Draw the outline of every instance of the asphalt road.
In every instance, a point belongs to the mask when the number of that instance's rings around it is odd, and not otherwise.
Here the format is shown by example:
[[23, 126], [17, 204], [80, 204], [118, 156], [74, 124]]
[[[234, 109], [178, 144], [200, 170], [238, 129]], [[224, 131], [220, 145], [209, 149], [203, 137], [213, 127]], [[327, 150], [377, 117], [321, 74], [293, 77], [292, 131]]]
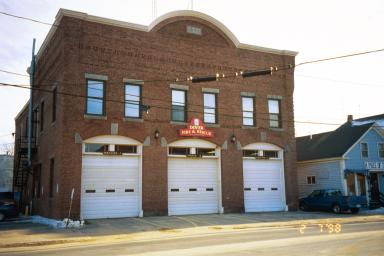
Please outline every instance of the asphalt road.
[[383, 255], [384, 247], [384, 222], [371, 222], [367, 223], [354, 223], [344, 224], [322, 225], [299, 226], [292, 228], [264, 228], [227, 230], [213, 234], [188, 236], [174, 239], [133, 242], [128, 241], [94, 244], [83, 244], [69, 247], [65, 245], [60, 248], [51, 249], [47, 248], [30, 248], [25, 251], [9, 253], [6, 255], [63, 255], [90, 256], [100, 255], [104, 256], [115, 255], [144, 255], [148, 256], [177, 255], [189, 256], [200, 255], [311, 255]]

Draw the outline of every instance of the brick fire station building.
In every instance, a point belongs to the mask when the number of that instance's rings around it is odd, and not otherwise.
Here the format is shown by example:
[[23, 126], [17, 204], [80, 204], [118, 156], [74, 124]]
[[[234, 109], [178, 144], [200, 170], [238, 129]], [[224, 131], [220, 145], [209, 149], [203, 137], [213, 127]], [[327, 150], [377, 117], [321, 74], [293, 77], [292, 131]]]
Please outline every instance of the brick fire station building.
[[[160, 215], [171, 215], [295, 210], [297, 205], [297, 182], [293, 106], [294, 77], [292, 68], [284, 68], [294, 64], [296, 52], [266, 48], [243, 44], [220, 22], [207, 15], [193, 11], [176, 11], [157, 18], [151, 25], [145, 26], [99, 17], [73, 11], [60, 9], [52, 27], [36, 56], [33, 97], [16, 117], [16, 149], [14, 189], [22, 192], [22, 203], [29, 206], [34, 214], [55, 218], [62, 218], [67, 216], [73, 189], [72, 218], [103, 218]], [[31, 165], [26, 164], [29, 106], [32, 101]], [[249, 25], [250, 32], [257, 33], [254, 26]]]

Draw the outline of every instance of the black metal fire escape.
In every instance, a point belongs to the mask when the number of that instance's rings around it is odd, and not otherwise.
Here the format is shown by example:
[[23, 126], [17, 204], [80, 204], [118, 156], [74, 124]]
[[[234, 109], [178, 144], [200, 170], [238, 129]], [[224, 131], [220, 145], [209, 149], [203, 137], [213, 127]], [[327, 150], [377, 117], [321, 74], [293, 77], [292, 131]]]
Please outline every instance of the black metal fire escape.
[[[28, 182], [28, 178], [32, 173], [32, 169], [28, 162], [28, 138], [23, 136], [17, 139], [15, 147], [15, 151], [17, 158], [15, 162], [14, 174], [13, 183], [14, 187], [14, 191], [20, 192], [20, 195], [23, 196], [23, 194], [26, 190]], [[31, 144], [32, 153], [36, 153], [36, 145], [34, 137]]]

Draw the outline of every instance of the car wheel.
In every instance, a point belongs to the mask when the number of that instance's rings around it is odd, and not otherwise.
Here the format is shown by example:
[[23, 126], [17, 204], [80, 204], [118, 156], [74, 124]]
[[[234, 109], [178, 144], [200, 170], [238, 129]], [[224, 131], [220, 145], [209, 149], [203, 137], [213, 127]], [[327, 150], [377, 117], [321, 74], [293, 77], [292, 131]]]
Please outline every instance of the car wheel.
[[338, 204], [334, 204], [332, 208], [333, 212], [337, 214], [341, 212], [341, 209], [339, 205]]
[[307, 211], [308, 210], [308, 206], [304, 203], [300, 203], [299, 208], [299, 209], [303, 211]]
[[6, 216], [2, 213], [0, 213], [0, 221], [3, 221], [5, 217]]
[[359, 208], [352, 208], [351, 211], [352, 214], [357, 214], [359, 212]]

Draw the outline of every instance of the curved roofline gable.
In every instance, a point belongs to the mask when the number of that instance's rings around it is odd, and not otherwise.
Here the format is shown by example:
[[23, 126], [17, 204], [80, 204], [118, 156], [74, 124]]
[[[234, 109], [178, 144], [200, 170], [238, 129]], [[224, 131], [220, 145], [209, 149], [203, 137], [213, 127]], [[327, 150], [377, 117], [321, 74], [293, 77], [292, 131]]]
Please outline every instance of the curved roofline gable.
[[227, 40], [227, 41], [232, 42], [232, 44], [237, 48], [240, 44], [239, 40], [236, 37], [224, 24], [212, 17], [203, 13], [195, 11], [187, 10], [178, 10], [180, 11], [175, 11], [167, 13], [159, 17], [152, 22], [148, 27], [148, 31], [151, 31], [164, 21], [173, 18], [193, 17], [194, 18], [200, 19], [207, 22], [211, 24], [221, 32], [223, 33]]

